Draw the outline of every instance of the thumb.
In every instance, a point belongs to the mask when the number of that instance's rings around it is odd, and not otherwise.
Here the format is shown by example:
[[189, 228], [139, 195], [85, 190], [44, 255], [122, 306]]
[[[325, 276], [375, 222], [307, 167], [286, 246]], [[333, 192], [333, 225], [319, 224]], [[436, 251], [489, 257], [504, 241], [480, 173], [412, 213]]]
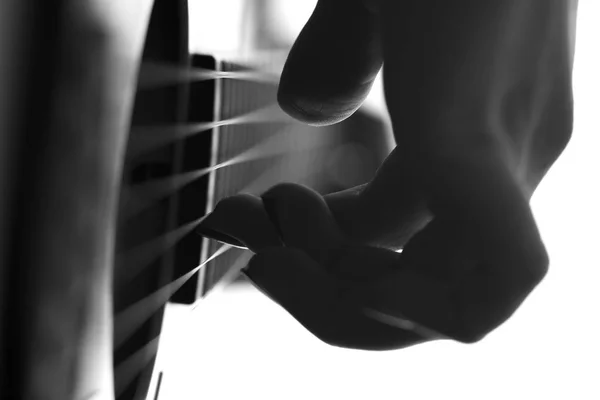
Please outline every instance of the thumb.
[[359, 0], [320, 0], [312, 15], [291, 49], [282, 74], [278, 94], [280, 107], [292, 116], [306, 123], [317, 125], [327, 125], [342, 121], [356, 111], [368, 94], [382, 64], [379, 28], [376, 16]]

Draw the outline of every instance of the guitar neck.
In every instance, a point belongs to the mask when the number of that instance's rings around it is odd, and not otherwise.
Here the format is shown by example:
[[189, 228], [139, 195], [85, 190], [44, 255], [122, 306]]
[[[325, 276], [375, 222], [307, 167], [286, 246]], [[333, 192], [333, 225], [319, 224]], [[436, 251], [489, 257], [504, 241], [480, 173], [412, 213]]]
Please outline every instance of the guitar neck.
[[[196, 219], [209, 212], [222, 199], [241, 192], [259, 194], [278, 182], [289, 181], [305, 184], [320, 190], [327, 190], [327, 181], [314, 172], [320, 170], [315, 165], [323, 164], [329, 151], [336, 141], [336, 128], [318, 128], [308, 127], [293, 121], [280, 110], [276, 103], [277, 81], [255, 81], [236, 79], [221, 79], [189, 83], [188, 122], [230, 121], [241, 118], [240, 123], [225, 124], [186, 139], [182, 142], [182, 151], [179, 170], [183, 173], [222, 164], [243, 156], [240, 162], [218, 169], [183, 188], [177, 195], [176, 206], [179, 226]], [[217, 287], [236, 279], [238, 270], [243, 267], [250, 257], [246, 250], [232, 249], [199, 271], [198, 278], [190, 280], [172, 298], [173, 302], [191, 304]], [[201, 242], [195, 234], [178, 242], [174, 250], [174, 264], [175, 276], [182, 276], [219, 249], [220, 243], [205, 240]], [[256, 71], [257, 62], [252, 66], [217, 59], [204, 55], [192, 55], [191, 67], [226, 72]], [[261, 72], [277, 70], [278, 59], [274, 59], [272, 65], [265, 65], [265, 54], [260, 54]]]

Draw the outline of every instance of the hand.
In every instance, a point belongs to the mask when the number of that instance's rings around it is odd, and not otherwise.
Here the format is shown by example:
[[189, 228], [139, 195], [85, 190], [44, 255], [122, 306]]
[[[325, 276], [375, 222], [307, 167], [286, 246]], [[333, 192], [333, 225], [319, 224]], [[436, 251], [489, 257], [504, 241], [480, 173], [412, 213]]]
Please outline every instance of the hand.
[[429, 253], [453, 240], [454, 233], [446, 227], [446, 234], [433, 234], [434, 229], [452, 221], [472, 238], [468, 258], [480, 253], [480, 273], [473, 276], [462, 294], [473, 304], [490, 292], [478, 311], [465, 312], [465, 318], [475, 325], [476, 314], [483, 314], [480, 332], [489, 331], [506, 319], [547, 272], [548, 258], [528, 203], [536, 188], [569, 142], [573, 120], [572, 74], [577, 0], [551, 1], [517, 0], [482, 2], [472, 0], [412, 2], [388, 0], [359, 1], [321, 0], [290, 52], [280, 81], [279, 100], [282, 108], [295, 117], [308, 123], [319, 125], [337, 122], [352, 114], [361, 104], [383, 64], [384, 88], [397, 146], [373, 181], [363, 188], [331, 196], [327, 200], [339, 225], [354, 239], [403, 247], [424, 225], [429, 224], [421, 234], [438, 239], [429, 241]]
[[[466, 342], [477, 341], [508, 318], [547, 272], [548, 258], [528, 203], [537, 185], [568, 143], [572, 124], [572, 18], [576, 1], [548, 2], [513, 0], [489, 3], [468, 0], [405, 3], [389, 0], [374, 2], [321, 0], [291, 51], [281, 79], [278, 98], [283, 109], [300, 120], [315, 124], [336, 123], [359, 108], [383, 62], [386, 98], [398, 145], [369, 185], [328, 196], [324, 200], [341, 237], [342, 246], [328, 244], [319, 256], [300, 242], [292, 252], [287, 248], [261, 249], [249, 268], [260, 272], [273, 288], [289, 272], [303, 270], [313, 280], [309, 271], [336, 272], [358, 268], [354, 249], [368, 253], [375, 247], [404, 250], [399, 259], [389, 250], [371, 254], [369, 267], [386, 269], [394, 263], [395, 271], [352, 292], [353, 302], [411, 320], [436, 335]], [[321, 219], [305, 219], [317, 225], [294, 230], [299, 237], [315, 235], [322, 230]], [[339, 277], [324, 279], [335, 287]], [[288, 223], [280, 221], [273, 225], [283, 229]], [[294, 195], [279, 201], [292, 204]]]

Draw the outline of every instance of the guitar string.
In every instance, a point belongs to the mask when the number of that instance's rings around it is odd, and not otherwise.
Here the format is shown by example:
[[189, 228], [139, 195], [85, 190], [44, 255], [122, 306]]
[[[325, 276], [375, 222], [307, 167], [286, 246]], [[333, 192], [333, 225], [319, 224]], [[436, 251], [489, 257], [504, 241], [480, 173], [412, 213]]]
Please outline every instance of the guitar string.
[[199, 134], [209, 131], [217, 127], [233, 125], [269, 123], [288, 123], [293, 120], [283, 112], [275, 102], [265, 106], [237, 116], [217, 121], [184, 123], [165, 126], [137, 126], [132, 128], [130, 136], [130, 142], [128, 148], [128, 157], [134, 157], [161, 146]]
[[[188, 234], [199, 224], [206, 218], [206, 215], [194, 221], [183, 225], [160, 237], [153, 239], [117, 256], [117, 266], [115, 271], [116, 281], [121, 286], [126, 284], [138, 274], [154, 260]], [[246, 266], [251, 256], [251, 252], [244, 252], [228, 267], [228, 271], [211, 290], [209, 294], [212, 295], [221, 291], [237, 278], [242, 268]], [[261, 184], [262, 176], [261, 175], [244, 187], [247, 188], [256, 187]], [[192, 305], [192, 309], [196, 308], [201, 299]], [[264, 173], [268, 174], [277, 167], [275, 166]], [[239, 192], [245, 192], [248, 190], [243, 189]], [[212, 259], [216, 258], [217, 254], [212, 256]]]
[[[121, 344], [145, 321], [157, 310], [166, 304], [171, 296], [202, 267], [232, 247], [225, 245], [218, 250], [204, 263], [172, 283], [141, 300], [129, 309], [115, 317], [115, 326], [124, 327], [114, 334], [116, 348]], [[227, 166], [251, 160], [289, 152], [289, 151], [276, 133], [265, 142], [255, 146], [241, 154], [215, 166], [209, 171], [205, 169], [196, 173], [202, 172], [206, 174]], [[136, 375], [151, 362], [158, 353], [158, 344], [154, 345], [152, 342], [124, 361], [117, 368], [116, 373], [124, 386], [120, 390], [126, 389]], [[153, 246], [156, 242], [152, 241], [142, 246], [131, 254], [134, 259], [138, 258], [139, 264], [135, 265], [136, 269], [143, 268], [153, 257], [158, 255], [187, 234], [206, 216], [187, 224], [167, 234], [171, 238], [163, 241], [161, 246]], [[207, 295], [195, 302], [191, 307], [191, 312], [195, 311], [205, 298], [220, 293], [240, 275], [241, 271], [247, 264], [252, 255], [252, 252], [244, 252], [228, 267], [227, 272], [218, 282]], [[299, 151], [310, 149], [314, 143], [303, 146], [297, 146], [292, 150]], [[255, 187], [257, 182], [251, 182], [245, 188]], [[143, 250], [152, 248], [159, 250], [147, 253]], [[130, 326], [124, 326], [122, 321], [127, 321]], [[131, 265], [125, 262], [121, 266]], [[239, 192], [248, 191], [243, 189]], [[260, 177], [254, 180], [259, 181]]]
[[121, 285], [127, 284], [139, 274], [146, 267], [171, 248], [193, 230], [206, 217], [201, 218], [183, 225], [160, 236], [133, 248], [121, 253], [116, 256], [114, 273], [116, 277], [113, 279]]
[[[157, 180], [144, 184], [127, 188], [130, 200], [134, 192], [137, 198], [145, 200], [140, 202], [131, 201], [135, 206], [127, 212], [122, 213], [121, 217], [131, 215], [152, 204], [159, 199], [208, 174], [224, 167], [272, 156], [283, 153], [288, 151], [278, 137], [279, 135], [275, 134], [241, 153], [229, 159], [214, 166], [184, 173], [176, 176]], [[180, 278], [172, 282], [165, 287], [146, 297], [115, 316], [115, 332], [114, 345], [119, 346], [157, 309], [163, 306], [173, 294], [178, 289], [205, 264], [221, 253], [216, 253], [201, 265]], [[202, 218], [176, 229], [117, 256], [117, 277], [116, 281], [122, 284], [129, 281], [138, 274], [158, 256], [190, 232], [201, 222]], [[273, 107], [266, 107], [228, 120], [227, 124], [262, 122], [272, 119]], [[224, 281], [232, 281], [237, 275], [233, 270], [229, 271], [230, 278]], [[224, 252], [227, 248], [221, 248]], [[219, 124], [224, 125], [222, 120]]]
[[142, 324], [167, 302], [175, 292], [179, 289], [199, 271], [211, 261], [222, 255], [233, 247], [229, 245], [223, 245], [217, 250], [206, 260], [196, 267], [182, 276], [169, 283], [143, 298], [134, 303], [114, 316], [114, 347], [116, 348], [123, 344], [136, 330]]
[[120, 363], [115, 369], [114, 376], [119, 378], [115, 380], [114, 392], [117, 398], [125, 391], [137, 375], [157, 354], [160, 337], [156, 337], [135, 352]]
[[[117, 255], [115, 274], [115, 280], [121, 286], [127, 284], [146, 267], [154, 260], [184, 237], [193, 231], [193, 229], [205, 219], [206, 215], [194, 221], [190, 222], [179, 227], [162, 236], [158, 237]], [[251, 255], [251, 252], [244, 252], [232, 264], [228, 269], [228, 271], [211, 290], [209, 295], [213, 295], [221, 291], [237, 278], [242, 268], [246, 265]], [[255, 187], [259, 185], [262, 177], [260, 176], [244, 187], [246, 188]], [[198, 269], [208, 262], [216, 258], [219, 254], [216, 252], [213, 256], [196, 268]], [[196, 308], [198, 301], [192, 305], [192, 309]], [[243, 189], [239, 192], [244, 192], [247, 190]], [[267, 174], [271, 171], [266, 171]]]
[[167, 86], [177, 85], [181, 83], [205, 81], [205, 80], [226, 79], [239, 80], [263, 83], [279, 83], [279, 75], [263, 71], [248, 70], [244, 71], [216, 71], [208, 69], [196, 67], [184, 67], [163, 62], [153, 62], [145, 61], [142, 65], [140, 69], [138, 81], [138, 90], [152, 90]]
[[[206, 217], [203, 217], [195, 221], [190, 222], [162, 236], [149, 241], [117, 256], [117, 268], [115, 272], [117, 277], [116, 281], [121, 285], [131, 280], [163, 252], [165, 251], [190, 232]], [[238, 156], [211, 168], [200, 171], [196, 171], [178, 177], [178, 183], [184, 183], [192, 180], [201, 173], [208, 173], [216, 170], [220, 168], [250, 159], [255, 159], [291, 151], [283, 146], [279, 137], [276, 135], [249, 149]], [[310, 143], [294, 147], [294, 151], [300, 151], [312, 148], [316, 144]], [[245, 187], [252, 187], [259, 182], [261, 177], [260, 176], [250, 183]], [[164, 182], [153, 182], [152, 185], [164, 185]], [[148, 194], [143, 197], [153, 197], [151, 191], [149, 196]], [[241, 192], [246, 191], [242, 188]]]
[[[227, 271], [212, 289], [191, 305], [190, 312], [195, 314], [195, 312], [204, 301], [209, 297], [221, 294], [229, 285], [239, 277], [243, 269], [248, 263], [253, 255], [249, 250], [240, 254], [233, 263], [227, 267]], [[129, 356], [137, 361], [134, 363], [126, 360], [122, 363], [128, 362], [126, 369], [128, 376], [133, 376], [147, 366], [152, 359], [152, 357], [157, 355], [157, 349], [152, 348], [153, 352], [148, 357], [144, 358]], [[160, 299], [160, 304], [155, 304], [152, 309], [146, 308], [142, 305], [137, 321], [140, 324], [149, 318], [154, 311], [160, 307], [164, 306], [168, 300], [166, 295]], [[188, 224], [172, 232], [172, 242], [190, 232], [190, 226], [195, 226], [203, 220], [207, 216], [204, 216], [198, 220]], [[136, 251], [142, 253], [142, 257], [145, 257], [142, 263], [148, 259], [148, 254], [144, 255], [146, 248], [153, 248], [155, 240], [148, 243], [133, 251], [131, 258], [135, 259], [141, 256], [136, 254]], [[248, 187], [254, 187], [260, 184], [261, 178], [260, 176], [245, 186]], [[140, 326], [136, 323], [135, 326], [131, 326], [128, 330], [133, 333]], [[218, 256], [218, 250], [204, 265]], [[129, 257], [124, 256], [123, 266], [128, 265], [127, 261]], [[166, 247], [163, 243], [163, 247], [158, 249], [159, 252]], [[227, 250], [232, 247], [227, 245], [220, 248], [228, 247]], [[125, 316], [123, 320], [129, 320], [129, 317]], [[194, 319], [190, 318], [188, 322], [192, 323]], [[128, 378], [127, 385], [132, 381]], [[277, 168], [271, 166], [271, 170]], [[244, 188], [239, 192], [245, 192]], [[118, 371], [123, 371], [124, 367]], [[267, 175], [270, 171], [265, 172]], [[153, 255], [158, 253], [152, 252]]]
[[[179, 125], [168, 128], [163, 127], [137, 128], [131, 133], [131, 155], [135, 155], [167, 143], [178, 140], [221, 126], [256, 123], [288, 122], [292, 120], [275, 105], [268, 106], [227, 120]], [[211, 167], [189, 172], [133, 188], [138, 193], [145, 193], [149, 204], [220, 168], [289, 152], [282, 140], [281, 135], [277, 133], [262, 142], [227, 160]], [[214, 254], [196, 268], [142, 299], [115, 315], [114, 348], [118, 347], [138, 329], [154, 312], [167, 303], [168, 299], [203, 267], [233, 247], [224, 244]], [[192, 231], [201, 222], [202, 218], [184, 225], [160, 237], [135, 248], [118, 257], [117, 269], [121, 283], [129, 281], [154, 259]], [[116, 375], [120, 377], [120, 385], [117, 389], [117, 396], [129, 385], [134, 378], [156, 355], [158, 346], [157, 337], [117, 366]], [[232, 73], [215, 73], [211, 71], [197, 69], [192, 71], [194, 80], [222, 78], [269, 81], [278, 81], [264, 74], [253, 74], [248, 72]], [[238, 276], [249, 260], [252, 254], [245, 251], [230, 267], [225, 275], [211, 291], [211, 295], [220, 292]], [[313, 146], [309, 146], [295, 147], [293, 151], [303, 151]], [[196, 310], [198, 302], [191, 309]]]
[[[114, 347], [118, 347], [143, 323], [157, 310], [166, 304], [168, 300], [183, 284], [208, 263], [228, 251], [233, 246], [223, 245], [212, 256], [192, 271], [140, 301], [129, 307], [125, 314], [121, 313], [115, 319], [115, 327], [122, 321], [126, 321], [131, 324], [125, 328], [115, 332]], [[147, 366], [157, 355], [160, 336], [158, 336], [121, 362], [115, 369], [115, 376], [119, 376], [119, 381], [115, 385], [115, 392], [119, 395], [130, 385], [135, 376]], [[204, 299], [220, 293], [238, 277], [242, 269], [246, 266], [253, 254], [247, 251], [242, 253], [231, 265], [226, 273], [210, 291], [191, 305], [190, 310], [193, 313]]]
[[[115, 376], [119, 376], [119, 380], [115, 385], [115, 392], [119, 395], [127, 388], [137, 374], [145, 368], [158, 354], [158, 342], [161, 336], [151, 340], [145, 345], [120, 363], [115, 370]], [[197, 308], [207, 297], [216, 295], [220, 293], [238, 277], [242, 269], [246, 266], [253, 254], [248, 251], [243, 253], [232, 263], [227, 272], [211, 290], [211, 291], [191, 305], [190, 312], [194, 313]], [[154, 304], [152, 310], [142, 306], [143, 312], [133, 318], [138, 318], [138, 322], [142, 323], [151, 316], [146, 314], [150, 311], [152, 313], [165, 304], [161, 302], [166, 298], [166, 294], [159, 299], [160, 305]], [[213, 254], [212, 260], [232, 247], [225, 244]], [[170, 294], [175, 293], [181, 286], [177, 285]], [[209, 259], [197, 268], [198, 269], [211, 260]], [[133, 332], [137, 328], [131, 328]], [[125, 316], [122, 318], [130, 318]]]
[[216, 285], [206, 294], [191, 305], [191, 311], [196, 310], [203, 300], [210, 296], [213, 296], [223, 292], [229, 285], [238, 278], [254, 254], [249, 251], [243, 251], [231, 265], [227, 267], [227, 271], [224, 276], [220, 278]]
[[[199, 269], [232, 247], [227, 245], [217, 250], [213, 255], [198, 267], [177, 280], [134, 304], [124, 311], [115, 316], [115, 327], [119, 327], [115, 333], [114, 346], [117, 347], [121, 344], [143, 324], [156, 310], [165, 305], [170, 297]], [[118, 269], [115, 273], [120, 277], [116, 280], [121, 284], [125, 283], [137, 274], [155, 258], [193, 230], [206, 216], [184, 225], [168, 233], [163, 237], [149, 241], [119, 256]], [[238, 277], [241, 271], [247, 264], [252, 256], [251, 252], [244, 252], [229, 266], [225, 275], [219, 279], [218, 283], [201, 299], [197, 300], [191, 307], [192, 311], [196, 310], [198, 306], [206, 297], [215, 295], [221, 292]], [[127, 371], [127, 377], [132, 377], [144, 368], [151, 361], [157, 350], [155, 348], [153, 353], [141, 358], [140, 354], [131, 357], [119, 364], [127, 366], [118, 368], [117, 375], [122, 371]], [[271, 138], [260, 146], [255, 146], [245, 152], [248, 156], [281, 153], [284, 146], [275, 138]], [[245, 187], [256, 186], [261, 177], [259, 177]], [[133, 378], [127, 378], [123, 384], [125, 388]], [[137, 352], [144, 354], [148, 353], [148, 349]], [[120, 379], [124, 379], [119, 375]]]
[[[145, 185], [142, 191], [139, 187], [132, 189], [146, 193], [141, 197], [152, 198], [149, 202], [156, 201], [159, 195], [167, 195], [165, 188], [169, 187], [169, 191], [175, 191], [193, 180], [227, 166], [284, 153], [292, 151], [285, 147], [280, 135], [274, 135], [234, 157], [213, 167], [182, 174], [178, 176], [155, 181]], [[141, 272], [144, 267], [191, 231], [202, 221], [203, 217], [195, 221], [188, 223], [160, 237], [145, 243], [127, 252], [117, 255], [118, 265], [117, 276], [120, 283], [127, 282]], [[221, 280], [223, 287], [236, 278], [239, 273], [239, 269], [244, 268], [245, 262], [241, 267], [228, 269], [229, 276]], [[301, 151], [309, 149], [315, 146], [315, 142], [310, 142], [303, 145], [295, 146], [294, 151]], [[164, 305], [170, 296], [165, 294], [165, 300], [163, 304], [154, 304], [155, 308]], [[126, 333], [136, 329], [136, 325], [131, 328], [122, 328]], [[140, 304], [153, 303], [149, 300], [142, 299]], [[187, 274], [191, 275], [199, 269], [199, 267]], [[131, 319], [128, 317], [122, 317], [118, 321]], [[116, 346], [123, 339], [115, 339]], [[138, 316], [135, 320], [143, 323]], [[149, 309], [146, 314], [154, 312]], [[117, 321], [116, 325], [123, 326]]]

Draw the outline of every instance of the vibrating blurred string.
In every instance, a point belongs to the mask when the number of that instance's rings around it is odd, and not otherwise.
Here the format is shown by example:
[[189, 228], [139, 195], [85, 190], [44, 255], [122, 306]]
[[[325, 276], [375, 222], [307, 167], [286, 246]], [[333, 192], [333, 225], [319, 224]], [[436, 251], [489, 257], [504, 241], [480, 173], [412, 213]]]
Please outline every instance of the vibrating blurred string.
[[117, 399], [127, 388], [140, 371], [156, 356], [159, 343], [159, 337], [156, 337], [119, 364], [115, 369], [115, 377], [119, 377], [115, 381], [115, 393]]
[[[223, 245], [213, 253], [213, 255], [194, 269], [143, 299], [134, 304], [115, 316], [115, 325], [118, 329], [114, 336], [114, 344], [116, 348], [124, 343], [146, 320], [168, 301], [171, 296], [197, 272], [211, 261], [226, 253], [233, 246]], [[119, 396], [129, 385], [140, 371], [157, 355], [159, 339], [158, 336], [118, 365], [115, 371], [115, 376], [120, 377], [115, 383], [115, 393]], [[221, 292], [237, 278], [242, 270], [248, 263], [253, 254], [249, 251], [244, 251], [228, 268], [227, 272], [211, 290], [208, 295], [213, 295]], [[149, 257], [153, 257], [164, 250], [165, 242], [161, 242], [161, 246], [152, 250], [152, 244], [157, 241], [151, 241], [132, 251], [131, 256], [123, 258], [123, 263], [125, 259], [135, 259], [137, 266], [148, 263]], [[187, 224], [167, 234], [169, 244], [193, 229], [204, 217], [196, 221]], [[190, 308], [191, 312], [207, 297], [206, 295], [201, 299], [197, 300]], [[189, 318], [190, 323], [195, 322]], [[121, 268], [125, 267], [124, 263]]]
[[242, 71], [217, 71], [195, 67], [183, 67], [176, 65], [165, 63], [145, 61], [141, 66], [139, 73], [138, 84], [138, 90], [150, 90], [186, 82], [196, 82], [217, 79], [229, 79], [269, 83], [277, 83], [279, 80], [279, 75], [262, 71], [254, 71], [250, 70]]
[[122, 285], [126, 284], [138, 275], [141, 271], [192, 231], [206, 217], [203, 217], [183, 225], [173, 230], [122, 253], [118, 254], [116, 259], [115, 276], [115, 281]]
[[115, 315], [114, 320], [115, 331], [114, 336], [114, 346], [118, 347], [124, 343], [139, 327], [169, 300], [174, 293], [178, 290], [202, 268], [206, 266], [211, 261], [222, 255], [233, 247], [228, 245], [223, 245], [218, 249], [207, 259], [198, 266], [182, 276], [164, 286], [151, 294], [131, 305], [124, 310]]
[[[187, 235], [207, 217], [204, 216], [194, 221], [189, 222], [164, 234], [117, 255], [115, 273], [115, 281], [125, 284], [137, 276], [145, 267], [149, 265], [161, 255]], [[273, 165], [242, 187], [237, 193], [260, 193], [266, 190], [277, 178], [284, 166], [282, 162], [274, 162]], [[296, 178], [306, 178], [308, 174], [315, 173], [307, 169], [302, 174], [298, 174]], [[295, 145], [296, 149], [304, 147], [309, 150], [311, 146], [299, 146]], [[270, 144], [277, 146], [277, 142], [274, 139]], [[225, 165], [219, 164], [214, 170]], [[252, 155], [252, 151], [248, 154]]]
[[158, 125], [146, 126], [136, 126], [132, 128], [128, 152], [128, 157], [136, 156], [145, 152], [176, 141], [181, 140], [194, 135], [209, 131], [217, 127], [248, 124], [273, 123], [291, 123], [292, 119], [280, 109], [277, 104], [271, 104], [264, 107], [233, 117], [218, 121], [200, 122], [192, 122], [162, 126]]
[[294, 143], [293, 149], [289, 147], [289, 142], [288, 138], [282, 135], [275, 134], [264, 139], [255, 145], [232, 157], [213, 166], [186, 172], [168, 177], [154, 180], [125, 189], [130, 200], [122, 215], [126, 218], [140, 212], [160, 199], [166, 197], [198, 179], [222, 168], [242, 163], [264, 159], [288, 153], [304, 151], [326, 145], [321, 141], [309, 141], [302, 143]]
[[253, 255], [251, 251], [247, 250], [242, 252], [232, 264], [228, 268], [227, 272], [222, 276], [214, 287], [204, 296], [193, 303], [190, 309], [192, 311], [196, 310], [201, 303], [208, 297], [221, 293], [239, 277], [241, 272], [248, 264]]
[[[157, 355], [158, 347], [158, 338], [156, 338], [125, 360], [117, 367], [115, 372], [119, 379], [115, 386], [115, 390], [118, 396], [128, 386], [136, 375]], [[248, 263], [253, 255], [250, 251], [245, 251], [228, 267], [228, 271], [211, 290], [208, 294], [199, 299], [189, 308], [190, 312], [195, 314], [196, 310], [201, 303], [205, 302], [207, 297], [211, 297], [221, 292], [228, 286], [238, 277], [241, 271]], [[191, 314], [186, 320], [191, 331], [196, 321]], [[224, 246], [220, 248], [226, 247], [231, 248], [228, 246]]]
[[[125, 320], [128, 325], [115, 332], [115, 346], [119, 346], [142, 324], [158, 309], [166, 303], [171, 295], [175, 293], [179, 288], [197, 272], [211, 261], [233, 248], [228, 245], [223, 245], [209, 258], [193, 270], [147, 297], [139, 301], [116, 316], [116, 326], [121, 326]], [[115, 383], [115, 392], [118, 398], [129, 385], [140, 371], [156, 356], [158, 351], [159, 336], [141, 348], [118, 365], [115, 370], [115, 376], [120, 377]], [[242, 253], [228, 269], [228, 271], [219, 281], [209, 293], [211, 296], [222, 291], [238, 277], [241, 271], [248, 263], [252, 256], [251, 252], [247, 251]], [[195, 310], [199, 303], [206, 298], [206, 296], [192, 304], [191, 311]], [[191, 319], [187, 320], [191, 323], [195, 322]]]

